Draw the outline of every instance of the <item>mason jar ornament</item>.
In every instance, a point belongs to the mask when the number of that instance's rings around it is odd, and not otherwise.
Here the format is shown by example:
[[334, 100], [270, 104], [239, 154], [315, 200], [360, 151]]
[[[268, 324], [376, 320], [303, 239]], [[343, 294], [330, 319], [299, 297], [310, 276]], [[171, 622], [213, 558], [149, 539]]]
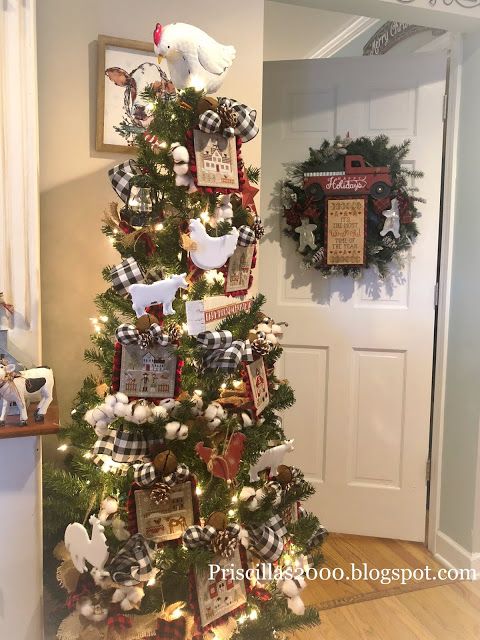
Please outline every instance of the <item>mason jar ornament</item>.
[[161, 213], [161, 208], [159, 204], [155, 190], [151, 188], [133, 185], [131, 189], [127, 204], [120, 212], [121, 218], [131, 226], [138, 229], [157, 222], [162, 218]]

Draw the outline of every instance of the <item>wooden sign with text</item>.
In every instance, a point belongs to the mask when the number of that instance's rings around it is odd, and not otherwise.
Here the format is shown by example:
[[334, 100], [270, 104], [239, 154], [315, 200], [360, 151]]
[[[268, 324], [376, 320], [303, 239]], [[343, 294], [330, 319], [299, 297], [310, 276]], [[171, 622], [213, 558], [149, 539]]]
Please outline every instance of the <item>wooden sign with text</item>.
[[325, 245], [325, 258], [327, 266], [366, 266], [366, 223], [367, 197], [357, 197], [355, 198], [328, 198], [326, 204]]

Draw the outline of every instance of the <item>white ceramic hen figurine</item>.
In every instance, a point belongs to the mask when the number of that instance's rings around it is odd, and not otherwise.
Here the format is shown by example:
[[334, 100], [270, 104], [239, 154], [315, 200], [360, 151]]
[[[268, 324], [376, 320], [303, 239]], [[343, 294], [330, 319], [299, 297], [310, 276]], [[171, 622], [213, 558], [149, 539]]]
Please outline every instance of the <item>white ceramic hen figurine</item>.
[[218, 237], [212, 237], [207, 234], [204, 226], [199, 219], [192, 219], [189, 224], [190, 234], [190, 239], [193, 241], [195, 248], [190, 250], [190, 256], [195, 265], [201, 269], [206, 270], [216, 269], [222, 267], [234, 252], [236, 248], [238, 239], [238, 231], [234, 226], [228, 234]]
[[154, 50], [160, 60], [164, 57], [167, 61], [171, 78], [177, 89], [192, 87], [199, 90], [204, 90], [208, 93], [213, 93], [218, 90], [235, 58], [236, 52], [234, 47], [220, 44], [199, 28], [183, 23], [174, 23], [163, 26], [157, 23], [154, 33]]

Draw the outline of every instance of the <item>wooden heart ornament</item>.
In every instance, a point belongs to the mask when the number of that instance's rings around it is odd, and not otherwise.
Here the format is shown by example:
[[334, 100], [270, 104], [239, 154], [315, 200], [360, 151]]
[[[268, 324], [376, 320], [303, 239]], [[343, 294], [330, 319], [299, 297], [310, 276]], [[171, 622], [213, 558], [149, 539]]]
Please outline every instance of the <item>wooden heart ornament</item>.
[[244, 448], [246, 436], [240, 432], [236, 432], [231, 436], [223, 453], [219, 453], [216, 449], [205, 447], [203, 442], [199, 442], [195, 448], [197, 454], [206, 464], [213, 476], [229, 481], [233, 480], [238, 472]]

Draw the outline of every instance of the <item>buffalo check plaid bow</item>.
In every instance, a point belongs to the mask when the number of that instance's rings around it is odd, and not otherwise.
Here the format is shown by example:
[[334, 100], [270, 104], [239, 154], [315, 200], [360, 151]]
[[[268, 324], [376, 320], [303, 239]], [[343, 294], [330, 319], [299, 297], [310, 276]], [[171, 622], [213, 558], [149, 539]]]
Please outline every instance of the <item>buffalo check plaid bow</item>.
[[312, 549], [322, 544], [325, 540], [328, 535], [328, 531], [321, 523], [315, 532], [307, 542], [307, 548]]
[[139, 171], [139, 167], [135, 161], [130, 159], [120, 164], [115, 166], [107, 172], [113, 188], [119, 197], [120, 197], [127, 205], [131, 190], [131, 185], [130, 183], [133, 176], [138, 175]]
[[248, 246], [256, 243], [256, 236], [254, 231], [248, 225], [243, 225], [238, 228], [239, 234], [237, 244], [241, 246]]
[[141, 349], [145, 349], [154, 344], [165, 346], [170, 343], [170, 338], [168, 334], [163, 331], [159, 324], [154, 323], [144, 332], [140, 332], [134, 325], [125, 323], [119, 326], [116, 331], [116, 335], [117, 341], [124, 345], [138, 344]]
[[116, 431], [113, 447], [112, 458], [115, 462], [124, 463], [133, 463], [143, 459], [148, 454], [148, 443], [141, 433], [137, 432], [131, 432], [123, 428], [121, 428]]
[[186, 620], [184, 616], [178, 618], [170, 621], [161, 618], [157, 620], [156, 634], [154, 640], [184, 640], [186, 636]]
[[197, 340], [202, 347], [208, 351], [204, 357], [204, 366], [210, 369], [215, 369], [230, 372], [234, 372], [242, 361], [253, 362], [253, 356], [250, 341], [234, 340], [231, 331], [208, 331], [197, 334]]
[[225, 557], [230, 558], [238, 544], [241, 528], [238, 523], [230, 523], [224, 530], [218, 531], [213, 527], [209, 525], [202, 527], [198, 525], [192, 525], [186, 529], [183, 535], [183, 541], [186, 547], [193, 549], [203, 547], [209, 548]]
[[243, 142], [247, 142], [254, 138], [258, 133], [259, 129], [255, 122], [257, 111], [251, 109], [247, 106], [229, 98], [219, 98], [219, 106], [229, 109], [236, 117], [236, 122], [235, 126], [229, 127], [223, 127], [222, 119], [216, 111], [208, 110], [201, 114], [199, 118], [199, 128], [206, 133], [212, 133], [221, 132], [223, 136], [228, 137], [238, 136]]
[[134, 586], [141, 582], [147, 581], [155, 575], [156, 571], [153, 566], [152, 560], [153, 552], [143, 535], [137, 533], [131, 536], [124, 546], [120, 550], [110, 563], [107, 568], [113, 581], [126, 586]]
[[143, 283], [145, 279], [143, 274], [135, 259], [131, 257], [125, 259], [118, 265], [111, 269], [110, 273], [110, 277], [113, 288], [121, 295], [127, 295], [129, 286], [133, 284]]
[[283, 551], [284, 547], [283, 537], [287, 534], [287, 530], [280, 516], [277, 514], [258, 527], [252, 527], [248, 528], [253, 548], [259, 557], [266, 562], [274, 562], [279, 559]]
[[[93, 455], [92, 460], [97, 466], [102, 466], [109, 461], [112, 461], [113, 449], [116, 432], [115, 430], [110, 430], [108, 434], [99, 438], [96, 442], [92, 450]], [[118, 475], [126, 475], [128, 471], [128, 465], [116, 464], [108, 469], [112, 473]]]
[[[153, 464], [150, 460], [145, 460], [144, 462], [135, 464], [134, 467], [134, 478], [135, 482], [144, 486], [148, 486], [157, 480], [159, 476], [158, 475]], [[162, 479], [163, 483], [170, 487], [186, 481], [190, 473], [188, 466], [182, 463], [180, 463], [175, 471]]]

